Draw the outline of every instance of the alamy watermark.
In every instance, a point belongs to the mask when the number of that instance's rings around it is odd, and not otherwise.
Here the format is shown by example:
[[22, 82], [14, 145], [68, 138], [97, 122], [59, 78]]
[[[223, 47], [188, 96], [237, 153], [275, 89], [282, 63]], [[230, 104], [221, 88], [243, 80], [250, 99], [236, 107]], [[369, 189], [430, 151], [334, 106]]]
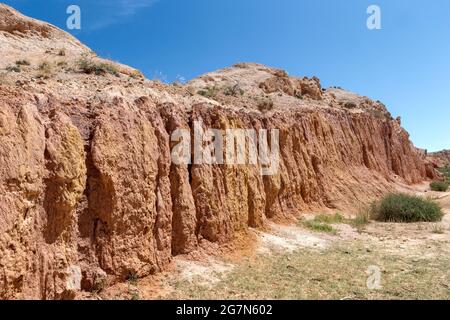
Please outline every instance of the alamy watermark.
[[369, 16], [366, 23], [368, 29], [371, 30], [380, 30], [382, 29], [381, 20], [381, 8], [377, 5], [370, 5], [367, 9], [367, 13]]
[[368, 276], [366, 283], [368, 289], [371, 290], [379, 290], [382, 288], [381, 285], [381, 271], [380, 267], [373, 265], [371, 267], [370, 265], [366, 271], [366, 272]]
[[[381, 20], [381, 9], [379, 5], [372, 4], [367, 8], [366, 12], [369, 16], [366, 21], [366, 25], [369, 30], [378, 30], [382, 29]], [[81, 30], [81, 10], [80, 6], [73, 4], [67, 7], [66, 12], [69, 16], [66, 21], [66, 25], [69, 30], [75, 30], [73, 29]]]
[[[369, 30], [382, 30], [381, 19], [381, 8], [377, 5], [373, 4], [367, 7], [366, 13], [369, 15], [366, 22], [366, 25]], [[67, 7], [66, 12], [69, 16], [66, 21], [67, 29], [72, 30], [81, 30], [81, 10], [80, 6], [72, 4]]]
[[81, 28], [81, 8], [77, 5], [71, 5], [67, 7], [66, 12], [69, 16], [66, 21], [66, 25], [69, 30], [80, 30]]
[[273, 129], [270, 130], [264, 129], [257, 130], [253, 129], [225, 129], [227, 130], [203, 128], [203, 122], [200, 120], [193, 123], [193, 133], [188, 129], [178, 129], [174, 131], [171, 136], [171, 142], [178, 142], [172, 149], [171, 155], [173, 163], [177, 165], [187, 165], [191, 164], [206, 165], [251, 165], [259, 167], [260, 175], [274, 175], [278, 173], [280, 157], [279, 152], [279, 129]]

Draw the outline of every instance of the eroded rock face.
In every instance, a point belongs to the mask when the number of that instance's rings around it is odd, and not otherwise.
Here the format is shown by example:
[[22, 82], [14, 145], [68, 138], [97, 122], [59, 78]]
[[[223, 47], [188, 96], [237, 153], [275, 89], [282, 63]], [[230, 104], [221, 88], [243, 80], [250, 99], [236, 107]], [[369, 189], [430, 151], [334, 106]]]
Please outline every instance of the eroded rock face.
[[75, 296], [74, 279], [69, 283], [78, 262], [76, 241], [77, 235], [75, 208], [85, 187], [86, 172], [84, 164], [85, 157], [81, 138], [77, 129], [65, 115], [56, 115], [51, 122], [40, 114], [33, 99], [2, 90], [1, 107], [1, 127], [0, 178], [1, 184], [0, 209], [1, 219], [0, 263], [3, 282], [0, 296], [4, 298], [69, 298]]
[[[81, 137], [82, 125], [77, 129], [78, 116], [53, 111], [58, 101], [39, 110], [32, 96], [2, 89], [1, 108], [0, 206], [1, 216], [0, 266], [2, 274], [2, 298], [71, 298], [82, 284], [87, 291], [95, 285], [98, 274], [91, 271], [98, 269], [117, 280], [126, 279], [130, 274], [144, 276], [164, 269], [174, 254], [185, 253], [195, 250], [199, 241], [226, 242], [237, 232], [250, 227], [261, 227], [268, 218], [298, 215], [304, 210], [321, 207], [344, 208], [380, 195], [393, 188], [396, 176], [409, 183], [420, 182], [432, 173], [396, 121], [379, 119], [368, 114], [344, 114], [337, 111], [276, 114], [269, 118], [232, 111], [204, 104], [195, 106], [190, 114], [184, 114], [173, 104], [157, 105], [146, 99], [133, 103], [116, 100], [116, 104], [108, 106], [99, 105], [95, 118], [89, 120], [92, 132], [87, 139]], [[279, 173], [272, 176], [262, 176], [257, 165], [176, 165], [171, 162], [170, 153], [171, 147], [170, 134], [176, 128], [188, 128], [193, 121], [201, 118], [206, 128], [278, 128], [280, 132], [281, 163]]]
[[[322, 90], [318, 79], [291, 78], [284, 72], [254, 64], [243, 64], [197, 79], [184, 86], [173, 86], [129, 78], [127, 74], [99, 76], [74, 73], [68, 81], [56, 74], [38, 85], [0, 85], [0, 299], [73, 299], [80, 290], [97, 290], [103, 286], [133, 276], [142, 277], [165, 269], [174, 255], [192, 252], [204, 241], [224, 243], [244, 229], [262, 227], [268, 219], [299, 216], [305, 210], [326, 208], [349, 210], [395, 188], [397, 183], [414, 183], [435, 177], [436, 173], [423, 154], [414, 147], [399, 122], [390, 118], [381, 104], [337, 90], [329, 92]], [[278, 129], [280, 134], [280, 169], [273, 175], [261, 176], [260, 165], [236, 165], [176, 164], [171, 161], [171, 151], [176, 143], [170, 137], [176, 129], [193, 129], [193, 123], [200, 120], [205, 128], [222, 129]], [[216, 84], [219, 88], [235, 83], [237, 78], [244, 93], [235, 96], [221, 93], [208, 99], [190, 90]], [[274, 101], [274, 110], [263, 114], [252, 106], [257, 95], [269, 95]], [[24, 72], [19, 76], [33, 84], [33, 75]], [[344, 107], [350, 100], [352, 108]]]

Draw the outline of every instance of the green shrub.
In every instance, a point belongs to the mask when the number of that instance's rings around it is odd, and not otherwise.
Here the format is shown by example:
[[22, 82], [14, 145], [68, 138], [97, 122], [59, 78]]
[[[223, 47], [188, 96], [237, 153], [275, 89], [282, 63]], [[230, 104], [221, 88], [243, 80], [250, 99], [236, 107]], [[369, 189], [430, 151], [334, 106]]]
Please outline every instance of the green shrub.
[[24, 60], [20, 60], [16, 61], [16, 65], [19, 66], [30, 66], [30, 62], [28, 60], [22, 59]]
[[57, 66], [63, 68], [67, 67], [68, 65], [69, 64], [65, 61], [59, 61], [58, 63], [57, 61]]
[[349, 101], [344, 103], [344, 108], [349, 109], [355, 109], [357, 108], [357, 104], [355, 102]]
[[330, 233], [334, 233], [335, 231], [332, 226], [326, 223], [318, 222], [313, 220], [309, 220], [307, 221], [303, 221], [303, 225], [307, 228], [314, 231], [321, 232]]
[[431, 183], [430, 182], [430, 187], [432, 191], [445, 192], [447, 191], [449, 187], [449, 183], [447, 182], [439, 181], [435, 181]]
[[362, 230], [367, 224], [369, 224], [371, 219], [370, 208], [364, 208], [359, 211], [355, 218], [349, 220], [339, 213], [332, 215], [321, 214], [315, 217], [313, 221], [314, 225], [309, 225], [310, 228], [319, 228], [323, 227], [327, 228], [324, 224], [330, 225], [343, 223], [348, 224], [358, 229], [358, 230]]
[[238, 84], [234, 84], [236, 85], [226, 87], [224, 90], [224, 94], [228, 96], [234, 96], [241, 95], [241, 97], [244, 93], [244, 89], [243, 91]]
[[350, 224], [355, 227], [359, 229], [370, 223], [371, 217], [371, 213], [370, 209], [366, 208], [362, 209], [357, 213], [357, 214], [355, 218], [350, 221]]
[[120, 76], [120, 74], [117, 69], [113, 64], [109, 63], [100, 63], [100, 68], [104, 70], [105, 70], [105, 72], [115, 76], [118, 77]]
[[345, 218], [340, 214], [338, 213], [333, 214], [335, 215], [329, 215], [323, 214], [317, 215], [314, 219], [315, 222], [322, 223], [332, 224], [336, 223], [340, 223], [344, 222]]
[[38, 69], [42, 71], [51, 71], [51, 66], [49, 62], [45, 61], [40, 64], [39, 63]]
[[129, 271], [127, 276], [127, 280], [130, 284], [135, 285], [136, 285], [139, 278], [137, 274], [133, 271]]
[[216, 86], [210, 87], [212, 86], [209, 86], [203, 89], [198, 91], [197, 93], [207, 98], [215, 98], [219, 91], [219, 88]]
[[119, 77], [120, 75], [117, 69], [113, 64], [101, 62], [101, 63], [93, 61], [94, 60], [84, 57], [78, 61], [78, 65], [80, 70], [85, 73], [88, 74], [103, 75], [110, 74]]
[[6, 67], [5, 70], [9, 72], [14, 72], [18, 73], [21, 72], [21, 68], [19, 66], [15, 65], [10, 65]]
[[442, 210], [436, 202], [416, 196], [399, 193], [388, 194], [379, 202], [373, 204], [371, 209], [373, 217], [378, 221], [393, 222], [434, 222], [442, 220], [443, 214]]
[[49, 62], [45, 61], [41, 62], [38, 67], [39, 72], [37, 73], [37, 77], [40, 78], [45, 78], [45, 79], [49, 78], [52, 74], [52, 66]]
[[262, 113], [269, 111], [273, 109], [274, 105], [273, 101], [269, 98], [265, 99], [264, 99], [260, 101], [259, 101], [257, 106], [260, 112], [264, 112]]

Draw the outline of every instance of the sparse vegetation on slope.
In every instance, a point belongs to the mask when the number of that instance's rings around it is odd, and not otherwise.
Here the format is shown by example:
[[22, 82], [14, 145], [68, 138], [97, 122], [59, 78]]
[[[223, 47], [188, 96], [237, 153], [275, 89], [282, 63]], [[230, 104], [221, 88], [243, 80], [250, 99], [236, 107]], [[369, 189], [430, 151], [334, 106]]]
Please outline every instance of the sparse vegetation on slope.
[[78, 66], [80, 70], [84, 73], [88, 74], [103, 75], [109, 74], [113, 75], [117, 77], [120, 75], [117, 69], [114, 65], [110, 63], [100, 62], [94, 61], [94, 60], [87, 57], [82, 57], [78, 62]]
[[261, 100], [258, 102], [258, 107], [259, 111], [264, 113], [272, 110], [274, 106], [274, 102], [270, 98], [266, 98]]
[[198, 94], [210, 99], [214, 98], [219, 92], [219, 88], [216, 86], [209, 86], [205, 88], [201, 90], [200, 90], [197, 92]]
[[5, 70], [9, 72], [14, 72], [18, 73], [21, 72], [21, 68], [19, 66], [15, 65], [10, 65], [6, 67]]
[[22, 59], [24, 60], [20, 60], [16, 61], [16, 65], [19, 66], [30, 66], [31, 64], [28, 60]]
[[37, 77], [46, 79], [50, 77], [53, 73], [53, 69], [52, 65], [48, 62], [46, 61], [41, 62], [38, 67], [38, 72]]
[[445, 192], [447, 191], [449, 187], [449, 183], [448, 182], [440, 181], [435, 181], [430, 183], [430, 187], [432, 191]]
[[393, 193], [386, 196], [380, 201], [378, 203], [374, 203], [372, 207], [372, 213], [374, 218], [379, 221], [392, 222], [432, 222], [441, 221], [443, 214], [441, 207], [434, 201], [415, 196], [399, 193]]
[[224, 90], [224, 94], [228, 96], [235, 96], [242, 95], [244, 94], [244, 90], [242, 90], [238, 84], [234, 84], [236, 85], [226, 87]]

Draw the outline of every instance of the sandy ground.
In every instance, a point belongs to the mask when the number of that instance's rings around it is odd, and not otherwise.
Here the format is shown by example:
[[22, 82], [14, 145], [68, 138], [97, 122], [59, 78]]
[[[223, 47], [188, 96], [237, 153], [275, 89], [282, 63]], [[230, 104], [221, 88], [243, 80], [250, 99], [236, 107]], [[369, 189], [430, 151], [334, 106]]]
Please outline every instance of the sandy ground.
[[[171, 270], [162, 274], [135, 282], [117, 285], [100, 293], [97, 298], [106, 299], [209, 299], [217, 298], [228, 299], [369, 299], [450, 299], [450, 193], [423, 192], [427, 189], [422, 185], [408, 191], [436, 199], [447, 213], [441, 223], [417, 223], [405, 224], [372, 222], [359, 230], [348, 224], [334, 224], [335, 233], [324, 233], [306, 230], [301, 223], [285, 225], [271, 223], [266, 230], [252, 230], [238, 239], [228, 251], [215, 254], [203, 252], [188, 256], [175, 257]], [[384, 290], [370, 290], [364, 287], [373, 267], [380, 269], [386, 283]]]

